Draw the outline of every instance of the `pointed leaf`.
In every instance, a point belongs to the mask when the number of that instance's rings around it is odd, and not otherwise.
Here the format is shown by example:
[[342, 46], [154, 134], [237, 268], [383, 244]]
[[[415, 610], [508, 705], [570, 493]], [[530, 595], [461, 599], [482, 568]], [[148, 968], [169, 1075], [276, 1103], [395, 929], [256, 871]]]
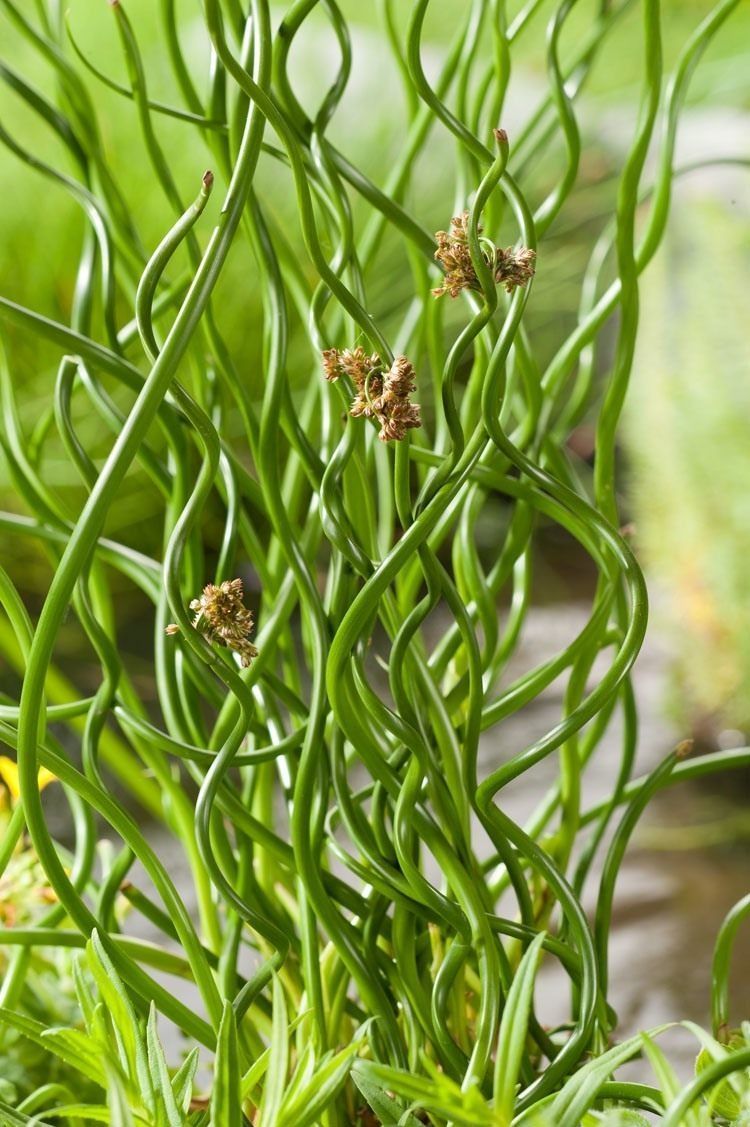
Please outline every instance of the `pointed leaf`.
[[407, 1108], [403, 1100], [394, 1097], [385, 1091], [381, 1085], [373, 1081], [355, 1068], [352, 1072], [352, 1077], [356, 1086], [359, 1090], [370, 1108], [375, 1114], [383, 1127], [399, 1127], [402, 1123], [404, 1127], [422, 1127], [421, 1123]]
[[0, 1099], [0, 1127], [26, 1127], [26, 1125], [31, 1125], [31, 1127], [54, 1127], [50, 1122], [41, 1120], [37, 1116], [31, 1117], [24, 1113], [19, 1111]]
[[252, 1097], [252, 1092], [263, 1077], [267, 1071], [270, 1059], [270, 1048], [266, 1048], [258, 1057], [241, 1079], [241, 1092], [243, 1100]]
[[283, 987], [277, 975], [273, 977], [273, 1015], [269, 1062], [261, 1109], [261, 1122], [275, 1123], [282, 1102], [287, 1080], [289, 1049], [289, 1033], [286, 1001]]
[[86, 977], [83, 965], [84, 954], [79, 952], [73, 960], [72, 968], [76, 995], [87, 1029], [91, 1032], [93, 1014], [96, 1004], [94, 996]]
[[509, 1123], [512, 1117], [519, 1075], [526, 1042], [535, 980], [545, 934], [543, 932], [535, 937], [522, 958], [508, 994], [499, 1029], [494, 1082], [494, 1102], [499, 1117]]
[[172, 1084], [163, 1049], [158, 1034], [156, 1009], [152, 1002], [147, 1027], [147, 1044], [148, 1060], [153, 1087], [157, 1100], [158, 1109], [167, 1127], [184, 1127], [184, 1120], [175, 1099]]
[[666, 1107], [679, 1093], [682, 1086], [674, 1070], [661, 1050], [655, 1044], [645, 1032], [641, 1036], [644, 1052], [648, 1058], [660, 1087]]
[[[591, 1107], [595, 1101], [601, 1087], [617, 1069], [638, 1053], [642, 1045], [641, 1035], [639, 1034], [612, 1048], [586, 1064], [570, 1077], [556, 1097], [551, 1106], [550, 1117], [557, 1127], [578, 1127], [583, 1116]], [[670, 1027], [668, 1023], [649, 1032], [651, 1036], [655, 1035]]]
[[[258, 1057], [253, 1064], [242, 1077], [241, 1088], [243, 1100], [252, 1097], [253, 1090], [265, 1074], [267, 1070], [270, 1057], [270, 1049], [265, 1049]], [[306, 1010], [296, 1016], [288, 1027], [290, 1036], [312, 1011]]]
[[355, 1043], [334, 1055], [321, 1066], [315, 1070], [309, 1082], [299, 1091], [290, 1093], [291, 1098], [285, 1098], [278, 1117], [278, 1127], [309, 1127], [317, 1121], [342, 1088], [351, 1070], [351, 1066], [359, 1050], [359, 1045]]
[[172, 1078], [172, 1087], [176, 1103], [183, 1113], [187, 1113], [193, 1092], [194, 1081], [199, 1061], [199, 1051], [196, 1045], [190, 1052]]
[[443, 1118], [460, 1122], [463, 1127], [501, 1127], [502, 1122], [494, 1110], [487, 1103], [475, 1086], [464, 1091], [448, 1077], [440, 1075], [440, 1079], [429, 1079], [375, 1062], [358, 1060], [353, 1064], [352, 1074], [359, 1087], [359, 1076], [364, 1075], [389, 1092], [394, 1092], [410, 1101], [413, 1107], [425, 1110]]
[[126, 1078], [137, 1082], [144, 1104], [150, 1111], [155, 1112], [154, 1098], [146, 1051], [140, 1033], [140, 1023], [126, 990], [95, 929], [86, 946], [86, 956], [100, 995], [108, 1010], [113, 1034]]

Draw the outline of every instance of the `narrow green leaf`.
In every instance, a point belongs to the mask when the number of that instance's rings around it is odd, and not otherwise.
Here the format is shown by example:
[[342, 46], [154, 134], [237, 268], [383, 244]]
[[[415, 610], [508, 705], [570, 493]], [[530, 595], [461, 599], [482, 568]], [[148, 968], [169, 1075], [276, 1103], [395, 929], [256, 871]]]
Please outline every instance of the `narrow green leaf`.
[[106, 1078], [101, 1062], [100, 1052], [93, 1047], [91, 1039], [85, 1034], [77, 1030], [49, 1029], [41, 1023], [24, 1015], [18, 1014], [4, 1008], [0, 1008], [0, 1024], [5, 1024], [17, 1030], [44, 1049], [51, 1052], [64, 1062], [101, 1087], [106, 1087]]
[[[109, 1107], [102, 1105], [76, 1104], [61, 1104], [47, 1110], [47, 1115], [53, 1114], [57, 1123], [61, 1120], [78, 1119], [85, 1121], [111, 1123], [111, 1115]], [[134, 1117], [136, 1127], [143, 1127], [146, 1122], [142, 1118]], [[37, 1122], [35, 1118], [33, 1121], [36, 1126]]]
[[599, 1113], [589, 1113], [581, 1120], [581, 1127], [650, 1127], [649, 1122], [639, 1113], [628, 1108], [612, 1108]]
[[170, 1127], [184, 1127], [184, 1119], [175, 1100], [172, 1084], [163, 1049], [158, 1035], [157, 1022], [157, 1012], [155, 1006], [151, 1004], [147, 1026], [147, 1048], [149, 1068], [157, 1103], [158, 1119], [162, 1119]]
[[285, 1089], [284, 1096], [284, 1105], [294, 1101], [298, 1092], [306, 1086], [317, 1065], [321, 1068], [330, 1057], [330, 1053], [326, 1054], [316, 1063], [315, 1051], [312, 1043], [309, 1039], [300, 1052], [293, 1074]]
[[95, 1005], [90, 1017], [90, 1036], [92, 1043], [105, 1061], [113, 1062], [119, 1069], [121, 1066], [121, 1059], [117, 1047], [113, 1045], [110, 1025], [105, 1004], [99, 1000]]
[[20, 1112], [0, 1099], [0, 1127], [25, 1127], [25, 1125], [32, 1125], [32, 1127], [53, 1127], [52, 1123], [39, 1119], [37, 1116], [31, 1117], [24, 1113]]
[[394, 1092], [410, 1101], [414, 1107], [425, 1110], [443, 1118], [460, 1122], [463, 1127], [501, 1127], [500, 1121], [494, 1109], [490, 1107], [476, 1087], [464, 1091], [446, 1075], [436, 1079], [429, 1079], [371, 1061], [355, 1061], [352, 1071], [355, 1081], [359, 1086], [359, 1076], [364, 1075], [390, 1092]]
[[236, 1022], [234, 1011], [230, 1003], [225, 1001], [219, 1031], [215, 1063], [214, 1083], [211, 1099], [211, 1109], [210, 1122], [213, 1127], [242, 1127], [242, 1099], [241, 1095]]
[[[60, 1119], [67, 1120], [81, 1120], [95, 1122], [112, 1123], [112, 1117], [110, 1108], [103, 1105], [79, 1104], [61, 1104], [47, 1110], [46, 1114], [52, 1115], [54, 1110], [55, 1121], [58, 1126]], [[152, 1120], [130, 1109], [134, 1127], [153, 1127]], [[33, 1123], [33, 1127], [45, 1127], [38, 1119], [34, 1118], [28, 1122]], [[0, 1127], [2, 1127], [2, 1123], [0, 1119]]]
[[387, 1093], [384, 1088], [355, 1067], [352, 1071], [352, 1079], [366, 1101], [369, 1107], [375, 1114], [383, 1127], [422, 1127], [421, 1122], [409, 1111], [405, 1102]]
[[176, 1103], [183, 1113], [187, 1113], [193, 1092], [194, 1081], [199, 1061], [199, 1049], [195, 1046], [187, 1056], [180, 1067], [172, 1078], [172, 1086]]
[[[243, 1100], [251, 1097], [253, 1090], [265, 1074], [270, 1058], [270, 1049], [265, 1049], [258, 1057], [242, 1077], [241, 1086]], [[307, 1017], [311, 1011], [306, 1010], [296, 1016], [288, 1027], [290, 1036]]]
[[253, 1090], [263, 1077], [267, 1071], [270, 1059], [270, 1047], [262, 1052], [241, 1079], [241, 1093], [244, 1100], [252, 1095]]
[[92, 1033], [92, 1021], [96, 1003], [94, 996], [86, 977], [83, 965], [84, 953], [77, 953], [72, 962], [73, 976], [76, 995], [87, 1029]]
[[126, 1089], [116, 1069], [108, 1069], [107, 1104], [110, 1111], [110, 1119], [111, 1127], [135, 1127]]
[[342, 1088], [351, 1070], [351, 1066], [359, 1050], [359, 1044], [354, 1044], [336, 1054], [315, 1070], [308, 1083], [300, 1091], [290, 1093], [290, 1098], [285, 1098], [278, 1116], [278, 1127], [309, 1127], [317, 1121]]
[[126, 1078], [137, 1084], [146, 1107], [155, 1113], [155, 1103], [147, 1055], [140, 1033], [140, 1023], [126, 990], [95, 929], [86, 946], [87, 960], [101, 997], [108, 1010], [112, 1032]]
[[[639, 1034], [612, 1048], [586, 1064], [570, 1077], [556, 1097], [550, 1108], [550, 1119], [558, 1127], [578, 1127], [583, 1116], [593, 1105], [601, 1087], [617, 1069], [638, 1053], [642, 1046], [642, 1040]], [[657, 1035], [669, 1027], [669, 1023], [650, 1031], [651, 1036]], [[530, 1122], [524, 1118], [518, 1122]]]
[[276, 974], [273, 980], [273, 1014], [269, 1061], [261, 1108], [261, 1122], [275, 1123], [282, 1102], [287, 1080], [289, 1049], [289, 1032], [286, 1002], [283, 987]]
[[542, 931], [530, 944], [520, 963], [508, 994], [499, 1029], [493, 1091], [496, 1110], [500, 1119], [508, 1123], [512, 1120], [517, 1085], [528, 1032], [528, 1025], [533, 996], [534, 984], [545, 935]]
[[641, 1037], [644, 1051], [649, 1060], [661, 1090], [666, 1107], [677, 1096], [681, 1088], [681, 1084], [676, 1074], [663, 1053], [645, 1032]]

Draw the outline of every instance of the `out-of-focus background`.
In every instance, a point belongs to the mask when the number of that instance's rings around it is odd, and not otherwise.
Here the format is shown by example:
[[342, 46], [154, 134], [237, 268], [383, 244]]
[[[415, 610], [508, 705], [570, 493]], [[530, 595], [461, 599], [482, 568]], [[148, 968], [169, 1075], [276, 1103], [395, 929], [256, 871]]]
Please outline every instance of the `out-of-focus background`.
[[[647, 770], [679, 739], [692, 735], [705, 747], [740, 745], [750, 730], [750, 332], [746, 310], [750, 281], [750, 6], [741, 4], [699, 64], [680, 130], [672, 211], [666, 241], [641, 281], [641, 333], [621, 438], [621, 513], [634, 527], [634, 543], [647, 571], [653, 603], [651, 630], [635, 679], [641, 707], [641, 768]], [[704, 784], [657, 800], [632, 848], [619, 907], [612, 980], [626, 1027], [644, 1027], [666, 1016], [707, 1017], [710, 952], [716, 927], [730, 904], [749, 889], [750, 817], [745, 810], [750, 781], [731, 777], [731, 795]], [[542, 358], [549, 358], [575, 319], [588, 250], [613, 213], [617, 173], [630, 140], [638, 103], [642, 53], [639, 4], [633, 3], [607, 40], [577, 106], [584, 142], [580, 181], [542, 250], [527, 321]], [[77, 204], [5, 150], [0, 151], [0, 293], [63, 321], [69, 315], [84, 221]], [[345, 104], [329, 131], [342, 150], [377, 183], [383, 183], [403, 141], [403, 98], [398, 73], [376, 30], [382, 6], [372, 0], [342, 0], [352, 34], [355, 64]], [[518, 660], [529, 666], [567, 642], [582, 623], [594, 576], [573, 544], [552, 527], [542, 535], [535, 567], [535, 606]], [[146, 249], [153, 248], [165, 230], [165, 209], [151, 177], [131, 103], [87, 78], [99, 112], [107, 156], [134, 212]], [[244, 361], [250, 387], [262, 381], [260, 350], [252, 336], [260, 315], [252, 261], [233, 256], [216, 296], [223, 330]], [[3, 329], [24, 424], [31, 435], [50, 402], [57, 357], [20, 331]], [[406, 204], [430, 232], [447, 225], [445, 198], [452, 193], [454, 140], [438, 127]], [[546, 86], [543, 18], [517, 44], [503, 125], [512, 141]], [[105, 0], [70, 0], [69, 24], [81, 49], [106, 75], [124, 82], [125, 72], [114, 23]], [[336, 45], [325, 19], [311, 17], [292, 50], [294, 84], [304, 105], [316, 105], [335, 67]], [[157, 555], [161, 536], [146, 482], [130, 474], [107, 531]], [[172, 75], [166, 72], [157, 8], [151, 0], [127, 0], [154, 98], [177, 103]], [[399, 243], [385, 240], [369, 305], [387, 329], [405, 309], [410, 283]], [[162, 117], [159, 135], [185, 199], [192, 198], [209, 159], [194, 130]], [[34, 612], [50, 582], [49, 562], [33, 541], [0, 533], [2, 559]], [[67, 168], [64, 150], [12, 92], [0, 83], [0, 120], [10, 133], [58, 167]], [[289, 174], [276, 162], [263, 158], [258, 189], [297, 247], [300, 240]], [[706, 0], [665, 0], [663, 16], [666, 70], [710, 7]], [[425, 66], [433, 74], [454, 28], [455, 0], [432, 0], [425, 26]], [[51, 92], [55, 78], [3, 22], [3, 54], [34, 85]], [[552, 138], [544, 161], [529, 169], [521, 185], [532, 201], [541, 200], [563, 168], [562, 141]], [[144, 607], [128, 587], [117, 607], [130, 666], [137, 674]], [[90, 691], [97, 671], [72, 628], [62, 658], [63, 673], [79, 690]], [[61, 448], [44, 470], [74, 510], [82, 499], [78, 478]], [[506, 735], [515, 747], [547, 726], [544, 708], [560, 709], [553, 687], [532, 716], [517, 717]], [[194, 5], [180, 6], [182, 35], [198, 81], [207, 71], [206, 45], [189, 31]], [[562, 52], [574, 50], [599, 5], [581, 0], [566, 26]], [[17, 684], [9, 631], [0, 621], [0, 686], [14, 692]], [[82, 419], [81, 434], [95, 456], [105, 453], [108, 441], [96, 420]], [[0, 509], [24, 512], [0, 457]], [[579, 457], [590, 458], [594, 431], [584, 420], [571, 440]], [[739, 981], [735, 1018], [750, 1016], [750, 983]], [[292, 341], [292, 374], [299, 354], [299, 381], [310, 371], [303, 342]], [[599, 768], [602, 794], [609, 790], [605, 749]], [[485, 551], [495, 550], [497, 529], [487, 525]], [[534, 797], [521, 791], [514, 798], [520, 814]], [[458, 326], [463, 314], [458, 302], [450, 314]], [[403, 32], [411, 4], [400, 4]], [[450, 199], [454, 212], [466, 201]]]

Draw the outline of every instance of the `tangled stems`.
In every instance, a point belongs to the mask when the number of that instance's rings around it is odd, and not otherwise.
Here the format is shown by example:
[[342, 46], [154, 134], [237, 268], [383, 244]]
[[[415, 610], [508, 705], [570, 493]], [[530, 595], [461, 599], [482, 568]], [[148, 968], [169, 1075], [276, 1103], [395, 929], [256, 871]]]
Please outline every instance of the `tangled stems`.
[[[659, 3], [643, 0], [642, 111], [612, 199], [616, 219], [596, 231], [573, 332], [543, 345], [532, 272], [554, 283], [553, 233], [573, 209], [583, 167], [585, 78], [605, 55], [626, 4], [603, 7], [570, 59], [564, 47], [575, 3], [555, 4], [542, 47], [539, 3], [532, 0], [509, 22], [502, 2], [468, 4], [435, 78], [427, 78], [430, 1], [379, 5], [407, 104], [403, 135], [388, 168], [350, 158], [344, 132], [359, 44], [336, 2], [296, 0], [275, 27], [268, 4], [205, 0], [197, 23], [210, 64], [204, 83], [172, 0], [158, 5], [175, 89], [162, 103], [151, 98], [152, 50], [126, 0], [114, 5], [113, 41], [123, 50], [127, 84], [114, 83], [105, 60], [68, 48], [56, 4], [36, 3], [36, 17], [3, 0], [0, 8], [39, 64], [55, 74], [58, 94], [47, 95], [3, 63], [0, 78], [65, 152], [68, 168], [0, 125], [0, 141], [28, 175], [70, 195], [87, 224], [72, 272], [70, 316], [49, 317], [0, 296], [9, 360], [0, 380], [3, 452], [24, 514], [0, 513], [1, 534], [36, 545], [54, 576], [35, 624], [9, 575], [0, 570], [1, 650], [25, 676], [20, 700], [0, 699], [0, 738], [18, 758], [21, 795], [0, 842], [0, 872], [27, 848], [42, 867], [55, 900], [48, 913], [0, 937], [14, 951], [1, 990], [7, 1014], [22, 1005], [25, 972], [36, 948], [81, 946], [95, 928], [139, 1015], [151, 1002], [195, 1042], [217, 1050], [216, 1091], [242, 1072], [245, 1115], [282, 1118], [311, 1074], [332, 1076], [342, 1044], [355, 1049], [317, 1116], [343, 1127], [362, 1104], [402, 1119], [412, 1098], [439, 1124], [463, 1122], [474, 1100], [518, 1118], [558, 1107], [567, 1127], [600, 1097], [660, 1110], [654, 1090], [609, 1080], [633, 1049], [606, 1056], [615, 1018], [607, 1004], [609, 932], [620, 863], [648, 799], [674, 781], [746, 763], [746, 751], [663, 765], [633, 780], [638, 714], [629, 675], [644, 636], [648, 599], [638, 561], [617, 527], [615, 446], [638, 328], [639, 278], [665, 232], [676, 130], [691, 73], [737, 0], [722, 0], [686, 45], [663, 97]], [[513, 679], [504, 677], [528, 624], [539, 527], [552, 524], [576, 540], [597, 573], [588, 620], [573, 640]], [[82, 73], [110, 87], [138, 127], [152, 201], [138, 210], [108, 164], [102, 129]], [[500, 128], [519, 40], [533, 38], [548, 84], [514, 138]], [[42, 343], [56, 355], [55, 394], [30, 435], [16, 337]], [[118, 806], [110, 770], [178, 845], [195, 892], [195, 910], [138, 819]], [[337, 55], [316, 105], [298, 86], [292, 54], [305, 49], [320, 14]], [[561, 715], [529, 746], [508, 747], [506, 722], [560, 680]], [[584, 776], [620, 710], [625, 727], [607, 799], [582, 810]], [[558, 963], [570, 993], [569, 1021], [550, 1031], [532, 985], [538, 957]], [[53, 662], [68, 613], [82, 634], [97, 684], [68, 685]], [[64, 784], [74, 833], [69, 855], [50, 833], [39, 790], [40, 763]], [[506, 788], [545, 762], [558, 770], [525, 827], [516, 822]], [[746, 899], [721, 927], [715, 956], [715, 1032], [727, 1022], [729, 960]], [[121, 638], [120, 601], [146, 608], [154, 632], [137, 643], [149, 677], [136, 676]], [[119, 517], [125, 485], [142, 491], [144, 543], [106, 525]], [[344, 377], [328, 386], [332, 356], [372, 360], [352, 411]], [[596, 422], [594, 473], [574, 463], [568, 439], [581, 418]], [[215, 593], [229, 593], [236, 618], [219, 629], [200, 619]], [[164, 946], [130, 939], [123, 899], [161, 935]], [[666, 133], [654, 184], [644, 183], [647, 153], [661, 114]], [[159, 981], [162, 970], [198, 986], [199, 1013]], [[122, 843], [96, 867], [96, 813]], [[425, 161], [439, 152], [439, 211], [425, 189]], [[613, 313], [619, 313], [614, 358], [595, 346]], [[197, 186], [207, 148], [216, 175], [205, 173], [195, 203], [183, 210], [185, 184]], [[228, 184], [214, 232], [205, 240], [205, 221], [222, 183]], [[191, 168], [189, 180], [165, 124], [180, 132]], [[61, 449], [75, 487], [49, 475]], [[147, 212], [165, 234], [144, 251]], [[639, 244], [635, 218], [641, 200], [652, 209]], [[593, 921], [581, 905], [591, 886], [599, 892]], [[429, 1104], [435, 1085], [448, 1103]]]
[[[64, 551], [43, 608], [30, 651], [20, 703], [17, 750], [24, 810], [29, 834], [60, 899], [71, 917], [87, 932], [95, 928], [95, 920], [70, 885], [47, 831], [36, 781], [37, 769], [36, 741], [43, 716], [44, 680], [57, 632], [80, 573], [90, 557], [108, 509], [150, 423], [166, 393], [217, 280], [245, 204], [259, 150], [263, 124], [259, 114], [250, 114], [233, 183], [217, 227], [201, 262], [201, 266], [178, 313], [161, 353], [155, 362], [121, 434], [101, 472]], [[196, 979], [202, 988], [209, 1012], [218, 1024], [220, 1014], [218, 996], [192, 932], [192, 925], [186, 926], [183, 937], [187, 951], [194, 955]], [[125, 978], [133, 977], [143, 990], [140, 974], [133, 965], [127, 965]]]

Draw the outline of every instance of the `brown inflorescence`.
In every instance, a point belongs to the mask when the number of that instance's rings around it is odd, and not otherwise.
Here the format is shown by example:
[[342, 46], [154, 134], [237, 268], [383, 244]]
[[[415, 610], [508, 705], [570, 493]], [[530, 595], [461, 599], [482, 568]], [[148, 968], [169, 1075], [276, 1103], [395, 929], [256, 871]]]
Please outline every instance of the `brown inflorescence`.
[[410, 401], [410, 396], [416, 389], [414, 367], [404, 355], [397, 357], [388, 371], [384, 371], [384, 364], [377, 354], [367, 355], [360, 346], [352, 350], [327, 349], [323, 353], [324, 374], [327, 380], [334, 381], [345, 375], [351, 379], [356, 393], [350, 408], [351, 417], [375, 418], [380, 424], [379, 438], [385, 442], [403, 439], [409, 429], [421, 426], [419, 405]]
[[[443, 266], [444, 276], [443, 284], [432, 291], [436, 297], [447, 293], [454, 298], [466, 289], [481, 292], [481, 286], [471, 259], [468, 241], [468, 222], [469, 214], [466, 210], [461, 215], [452, 218], [450, 231], [437, 231], [436, 236], [438, 247], [434, 257]], [[525, 286], [535, 272], [536, 252], [524, 247], [517, 249], [510, 247], [503, 249], [493, 246], [491, 251], [486, 247], [490, 240], [485, 240], [482, 253], [488, 266], [492, 271], [495, 282], [503, 285], [509, 294], [516, 288]], [[481, 235], [482, 228], [478, 226], [477, 231]]]
[[509, 295], [516, 287], [524, 287], [535, 273], [536, 251], [523, 247], [517, 249], [510, 247], [504, 249], [496, 248], [494, 274], [495, 280], [498, 284], [502, 284]]
[[[243, 584], [240, 578], [224, 581], [218, 585], [207, 583], [200, 597], [192, 600], [189, 605], [191, 610], [195, 612], [193, 626], [201, 629], [207, 640], [225, 647], [238, 654], [243, 667], [247, 667], [259, 652], [250, 640], [250, 635], [253, 628], [253, 616], [243, 603]], [[170, 623], [166, 628], [167, 635], [179, 632], [179, 627]]]
[[[467, 232], [468, 212], [464, 212], [460, 215], [452, 218], [450, 231], [437, 231], [436, 236], [438, 248], [434, 256], [444, 269], [444, 279], [442, 285], [432, 291], [436, 297], [448, 293], [454, 298], [464, 289], [479, 290], [481, 289], [470, 255]], [[477, 227], [478, 233], [481, 233], [481, 227]]]

